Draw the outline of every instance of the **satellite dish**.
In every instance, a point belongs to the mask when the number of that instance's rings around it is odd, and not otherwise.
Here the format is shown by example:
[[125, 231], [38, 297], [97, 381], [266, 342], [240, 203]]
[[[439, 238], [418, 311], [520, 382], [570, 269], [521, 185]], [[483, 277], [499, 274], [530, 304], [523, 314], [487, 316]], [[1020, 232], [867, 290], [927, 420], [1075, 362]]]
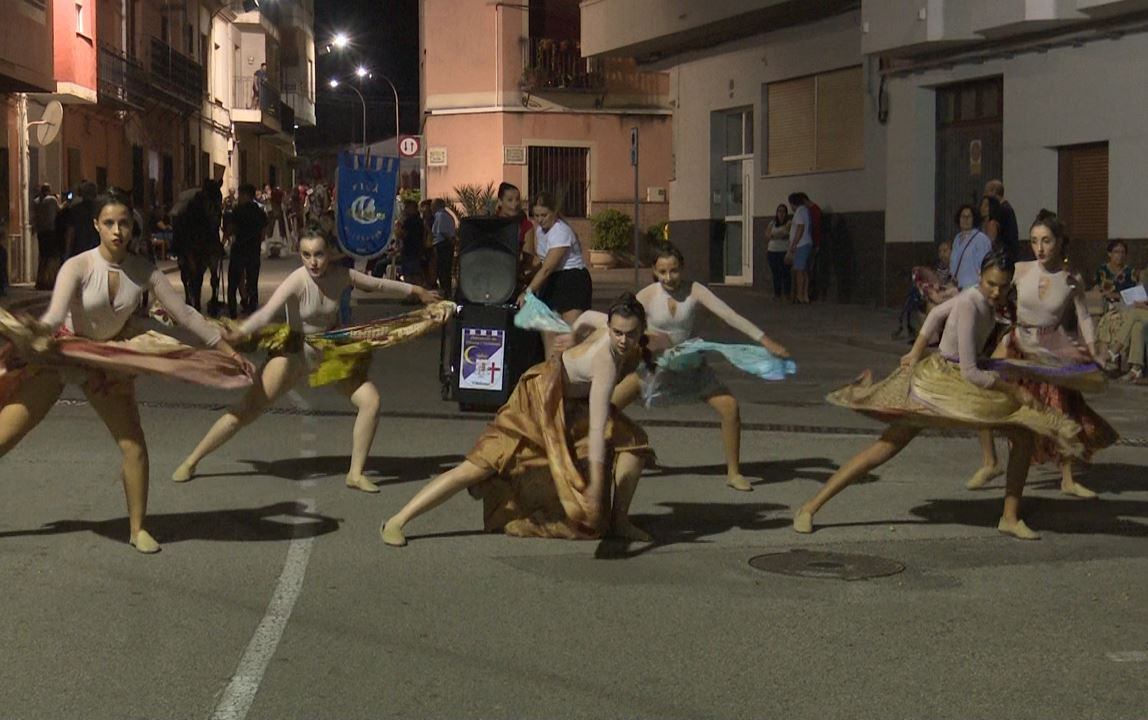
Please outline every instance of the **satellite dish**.
[[48, 146], [56, 140], [62, 127], [63, 109], [61, 102], [53, 100], [47, 105], [42, 116], [41, 120], [29, 123], [29, 129], [35, 131], [30, 134], [36, 145], [42, 147]]

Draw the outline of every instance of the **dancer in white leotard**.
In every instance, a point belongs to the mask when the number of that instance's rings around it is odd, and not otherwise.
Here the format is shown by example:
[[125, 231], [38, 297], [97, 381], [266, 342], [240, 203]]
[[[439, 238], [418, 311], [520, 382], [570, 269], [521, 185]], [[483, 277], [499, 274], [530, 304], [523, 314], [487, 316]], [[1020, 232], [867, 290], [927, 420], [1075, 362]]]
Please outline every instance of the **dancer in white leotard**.
[[[390, 546], [405, 546], [404, 525], [466, 488], [484, 500], [484, 525], [487, 531], [501, 531], [513, 536], [591, 539], [608, 532], [628, 540], [649, 541], [651, 537], [631, 523], [628, 513], [643, 465], [652, 454], [645, 433], [609, 403], [617, 379], [631, 372], [646, 353], [644, 347], [645, 313], [633, 294], [627, 292], [614, 303], [601, 324], [601, 313], [586, 313], [574, 325], [575, 336], [590, 333], [583, 341], [529, 370], [461, 465], [432, 480], [380, 529], [383, 541]], [[613, 499], [606, 483], [613, 467]]]
[[[319, 352], [302, 341], [302, 335], [334, 329], [338, 325], [339, 303], [343, 291], [349, 288], [390, 294], [399, 297], [415, 296], [425, 304], [439, 301], [438, 294], [415, 285], [377, 278], [331, 263], [331, 251], [328, 239], [321, 234], [309, 234], [300, 239], [300, 252], [304, 266], [291, 274], [275, 291], [265, 306], [244, 321], [236, 331], [227, 335], [236, 341], [242, 340], [269, 323], [280, 310], [285, 310], [294, 341], [288, 343], [288, 351], [269, 358], [262, 371], [260, 379], [237, 406], [219, 419], [184, 462], [173, 473], [173, 481], [183, 482], [192, 478], [199, 462], [234, 436], [239, 430], [259, 417], [276, 399], [289, 390], [314, 368], [319, 359]], [[367, 377], [365, 364], [349, 377], [336, 383], [338, 390], [349, 398], [358, 411], [353, 432], [351, 463], [345, 482], [348, 487], [371, 493], [379, 492], [377, 486], [363, 475], [363, 469], [376, 429], [380, 400], [377, 388]]]
[[[62, 327], [76, 336], [101, 341], [126, 338], [128, 322], [145, 292], [153, 293], [171, 317], [197, 335], [204, 344], [233, 355], [232, 347], [220, 339], [219, 331], [185, 303], [182, 297], [167, 281], [163, 274], [145, 258], [127, 252], [134, 220], [125, 197], [112, 193], [96, 199], [95, 219], [101, 245], [72, 258], [62, 265], [48, 309], [40, 320], [54, 332]], [[155, 553], [161, 546], [143, 527], [147, 508], [149, 462], [131, 375], [107, 370], [83, 369], [82, 389], [89, 402], [111, 432], [122, 452], [122, 474], [130, 525], [129, 542], [142, 553]], [[0, 406], [0, 458], [8, 452], [43, 419], [60, 395], [66, 381], [74, 379], [64, 370], [39, 366], [27, 373], [7, 402]]]
[[[789, 357], [788, 351], [770, 338], [759, 328], [736, 312], [701, 283], [684, 281], [684, 261], [680, 251], [667, 243], [658, 252], [654, 266], [655, 282], [640, 291], [637, 297], [646, 310], [650, 330], [666, 334], [675, 346], [693, 337], [695, 317], [700, 305], [774, 355], [784, 358]], [[751, 491], [753, 486], [740, 472], [740, 418], [738, 402], [707, 365], [703, 365], [697, 372], [695, 379], [699, 396], [719, 414], [727, 465], [727, 484], [736, 490]], [[641, 380], [637, 374], [632, 374], [619, 383], [612, 402], [623, 409], [637, 399], [641, 391]]]

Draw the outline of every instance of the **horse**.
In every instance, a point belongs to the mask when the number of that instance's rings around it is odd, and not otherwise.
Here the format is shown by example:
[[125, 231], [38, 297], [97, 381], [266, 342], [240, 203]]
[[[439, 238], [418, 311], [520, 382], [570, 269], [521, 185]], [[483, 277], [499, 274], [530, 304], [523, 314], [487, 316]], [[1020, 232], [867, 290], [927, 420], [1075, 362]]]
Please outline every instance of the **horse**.
[[173, 253], [177, 256], [187, 304], [197, 310], [201, 310], [201, 293], [205, 273], [210, 272], [211, 299], [208, 305], [209, 315], [217, 315], [222, 307], [219, 297], [221, 267], [224, 251], [220, 233], [222, 221], [222, 180], [205, 179], [201, 188], [184, 191], [177, 199], [171, 211], [173, 236], [172, 241]]

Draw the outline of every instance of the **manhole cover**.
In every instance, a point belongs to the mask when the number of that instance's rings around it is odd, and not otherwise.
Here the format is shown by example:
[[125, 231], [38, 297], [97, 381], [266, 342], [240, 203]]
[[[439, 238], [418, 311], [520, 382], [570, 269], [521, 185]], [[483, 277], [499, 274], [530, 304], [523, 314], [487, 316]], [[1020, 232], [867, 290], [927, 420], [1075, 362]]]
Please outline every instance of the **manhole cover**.
[[749, 564], [756, 569], [773, 573], [805, 577], [851, 580], [861, 580], [898, 574], [904, 570], [904, 565], [884, 558], [865, 555], [797, 550], [787, 552], [759, 555], [750, 559]]

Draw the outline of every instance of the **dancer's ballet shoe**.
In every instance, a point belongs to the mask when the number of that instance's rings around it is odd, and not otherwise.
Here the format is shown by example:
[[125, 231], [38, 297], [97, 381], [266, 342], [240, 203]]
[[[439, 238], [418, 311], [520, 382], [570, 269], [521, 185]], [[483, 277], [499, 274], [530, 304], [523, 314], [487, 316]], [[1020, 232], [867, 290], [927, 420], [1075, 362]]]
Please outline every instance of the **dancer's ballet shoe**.
[[401, 529], [392, 519], [387, 521], [380, 529], [380, 536], [385, 544], [395, 547], [401, 547], [406, 545], [407, 541]]
[[998, 531], [1004, 534], [1011, 535], [1022, 540], [1039, 540], [1041, 536], [1026, 525], [1023, 520], [1018, 520], [1014, 522], [1010, 522], [1002, 517], [998, 524]]
[[623, 519], [614, 521], [611, 533], [614, 537], [630, 541], [648, 543], [653, 541], [652, 536], [648, 533], [635, 525], [628, 519]]
[[727, 477], [727, 485], [733, 489], [744, 492], [750, 492], [754, 490], [748, 479], [739, 473], [735, 475], [731, 475]]
[[172, 480], [175, 482], [184, 482], [188, 481], [194, 476], [196, 467], [195, 464], [185, 463], [179, 465], [172, 475]]
[[1003, 475], [1004, 471], [1000, 466], [995, 465], [991, 467], [980, 467], [966, 483], [966, 488], [970, 490], [980, 489], [990, 480]]
[[1077, 482], [1073, 482], [1070, 486], [1062, 484], [1061, 489], [1061, 493], [1067, 495], [1087, 499], [1093, 499], [1098, 497], [1097, 493]]
[[346, 478], [345, 483], [348, 488], [355, 489], [368, 493], [380, 493], [379, 487], [363, 475], [353, 476], [349, 474]]
[[139, 552], [145, 554], [153, 554], [159, 552], [161, 548], [160, 544], [145, 530], [141, 529], [136, 535], [129, 540], [130, 544]]
[[802, 509], [795, 514], [793, 522], [793, 528], [797, 533], [808, 534], [813, 532], [812, 513]]

